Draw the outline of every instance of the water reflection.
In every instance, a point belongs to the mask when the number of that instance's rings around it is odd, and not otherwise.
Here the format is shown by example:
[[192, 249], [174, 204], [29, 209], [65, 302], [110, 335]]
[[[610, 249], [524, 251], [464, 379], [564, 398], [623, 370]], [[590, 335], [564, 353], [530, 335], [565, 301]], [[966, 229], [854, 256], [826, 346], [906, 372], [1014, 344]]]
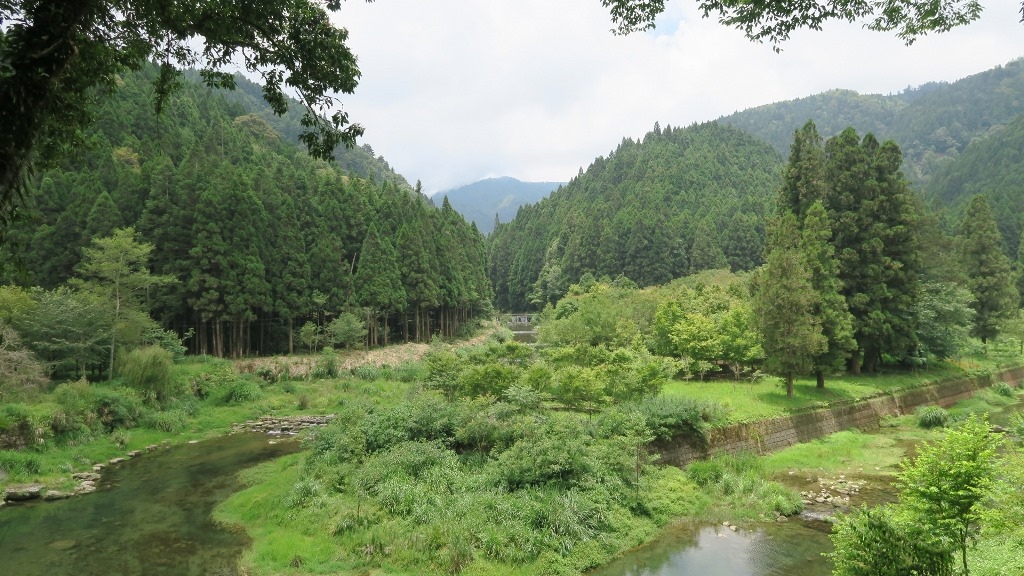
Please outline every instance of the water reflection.
[[593, 572], [589, 576], [825, 576], [832, 574], [830, 564], [821, 554], [832, 549], [828, 534], [797, 521], [783, 523], [763, 524], [734, 532], [725, 526], [681, 525], [669, 529], [664, 536]]
[[234, 473], [264, 460], [299, 450], [298, 442], [268, 443], [268, 437], [256, 434], [231, 436], [173, 448], [126, 462], [105, 472], [97, 493], [58, 502], [6, 506], [0, 510], [0, 574], [26, 576], [193, 575], [234, 574], [238, 556], [250, 542], [245, 534], [216, 525], [210, 517], [213, 507], [240, 488]]

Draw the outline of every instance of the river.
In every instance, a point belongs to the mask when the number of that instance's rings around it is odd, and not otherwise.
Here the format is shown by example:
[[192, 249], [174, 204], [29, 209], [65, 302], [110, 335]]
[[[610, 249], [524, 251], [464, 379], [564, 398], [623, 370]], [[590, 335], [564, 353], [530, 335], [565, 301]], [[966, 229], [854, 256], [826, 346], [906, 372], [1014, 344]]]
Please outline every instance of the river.
[[262, 461], [298, 451], [301, 447], [297, 441], [271, 441], [266, 435], [241, 434], [172, 447], [106, 469], [95, 493], [57, 502], [36, 502], [0, 507], [0, 574], [14, 576], [178, 576], [235, 575], [238, 556], [251, 543], [244, 533], [215, 524], [210, 517], [215, 506], [241, 487], [235, 473]]
[[[240, 434], [174, 447], [122, 463], [105, 471], [96, 493], [53, 503], [38, 502], [6, 506], [0, 509], [0, 571], [1, 575], [37, 576], [222, 576], [235, 575], [238, 556], [250, 543], [246, 535], [211, 521], [212, 508], [239, 489], [236, 472], [260, 462], [300, 450], [296, 441], [274, 441], [260, 434]], [[822, 554], [831, 550], [827, 523], [811, 518], [794, 518], [782, 523], [752, 523], [734, 530], [722, 525], [685, 523], [670, 527], [657, 540], [633, 550], [608, 565], [589, 573], [594, 576], [828, 576], [831, 568]], [[992, 422], [1006, 425], [1012, 412], [1024, 408], [1020, 403], [992, 415]]]

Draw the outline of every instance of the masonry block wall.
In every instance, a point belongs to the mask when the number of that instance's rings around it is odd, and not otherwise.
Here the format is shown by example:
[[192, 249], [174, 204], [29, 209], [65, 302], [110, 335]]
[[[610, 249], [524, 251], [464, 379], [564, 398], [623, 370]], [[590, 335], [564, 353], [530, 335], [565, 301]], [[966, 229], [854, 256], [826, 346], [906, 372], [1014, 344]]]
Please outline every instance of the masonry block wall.
[[933, 384], [827, 408], [787, 416], [712, 429], [707, 447], [696, 446], [686, 441], [663, 442], [654, 445], [654, 451], [661, 454], [660, 463], [683, 466], [694, 460], [717, 454], [747, 452], [766, 453], [825, 436], [849, 428], [864, 430], [877, 429], [883, 417], [905, 414], [922, 405], [935, 404], [946, 407], [971, 396], [978, 391], [1000, 381], [1017, 384], [1024, 380], [1024, 366], [998, 371], [990, 375], [946, 380]]

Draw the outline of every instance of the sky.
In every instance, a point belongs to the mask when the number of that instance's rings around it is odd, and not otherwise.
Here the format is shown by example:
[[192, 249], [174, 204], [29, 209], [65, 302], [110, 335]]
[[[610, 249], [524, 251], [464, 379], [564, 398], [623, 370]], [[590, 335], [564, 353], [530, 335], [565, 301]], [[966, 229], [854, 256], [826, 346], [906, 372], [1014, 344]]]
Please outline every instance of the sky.
[[640, 138], [656, 124], [677, 126], [712, 120], [736, 111], [840, 88], [866, 93], [894, 93], [932, 81], [954, 81], [1024, 56], [1024, 24], [1020, 24], [1019, 0], [982, 0], [985, 10], [980, 21], [947, 33], [924, 37], [908, 47], [892, 33], [870, 32], [860, 24], [830, 23], [821, 31], [799, 31], [775, 53], [769, 45], [749, 42], [740, 32], [699, 16], [694, 0], [669, 0], [655, 30], [623, 36], [612, 35], [610, 16], [597, 0], [348, 0], [331, 18], [350, 32], [349, 44], [357, 56], [362, 76], [354, 94], [341, 96], [342, 107], [367, 130], [360, 142], [369, 145], [412, 183], [419, 180], [428, 195], [490, 177], [511, 176], [528, 181], [568, 181], [600, 155], [608, 155], [625, 137]]

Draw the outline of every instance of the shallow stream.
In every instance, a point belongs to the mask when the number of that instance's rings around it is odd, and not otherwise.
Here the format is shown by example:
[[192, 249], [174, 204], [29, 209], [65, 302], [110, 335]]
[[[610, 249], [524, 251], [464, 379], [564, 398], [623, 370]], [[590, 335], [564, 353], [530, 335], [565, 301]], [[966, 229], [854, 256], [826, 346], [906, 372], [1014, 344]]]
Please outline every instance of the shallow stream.
[[234, 575], [239, 554], [251, 543], [245, 534], [216, 524], [211, 519], [212, 508], [240, 488], [235, 473], [259, 462], [298, 451], [301, 446], [296, 441], [278, 441], [272, 444], [266, 435], [238, 434], [192, 444], [179, 445], [105, 469], [96, 493], [56, 502], [37, 502], [0, 507], [0, 574], [15, 576], [151, 576]]
[[[0, 575], [37, 576], [152, 576], [235, 575], [238, 556], [250, 543], [245, 534], [216, 524], [210, 518], [214, 507], [240, 488], [235, 473], [260, 462], [300, 450], [296, 441], [275, 441], [261, 434], [239, 434], [172, 448], [122, 463], [105, 471], [96, 493], [64, 501], [10, 505], [0, 508]], [[811, 514], [781, 523], [753, 523], [734, 529], [720, 525], [686, 523], [672, 527], [656, 540], [634, 550], [606, 566], [591, 572], [590, 576], [828, 576], [831, 568], [822, 554], [831, 550], [827, 523]], [[1005, 425], [1013, 412], [1024, 410], [1024, 403], [1018, 403], [990, 416], [993, 423]], [[876, 495], [862, 494], [862, 500], [888, 500], [885, 489]]]

